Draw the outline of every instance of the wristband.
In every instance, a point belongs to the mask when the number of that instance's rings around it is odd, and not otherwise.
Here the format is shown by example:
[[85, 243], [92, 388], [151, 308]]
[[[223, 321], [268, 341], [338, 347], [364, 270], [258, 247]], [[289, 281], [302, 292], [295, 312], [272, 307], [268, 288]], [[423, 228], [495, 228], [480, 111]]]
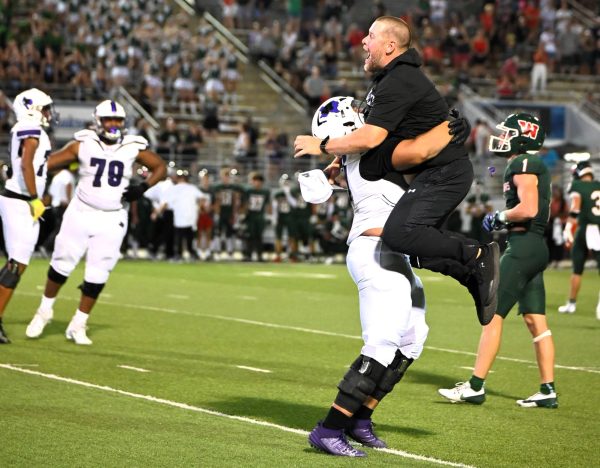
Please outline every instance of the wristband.
[[326, 150], [326, 146], [330, 138], [330, 136], [326, 136], [320, 143], [320, 149], [323, 154], [328, 155], [332, 155]]
[[568, 215], [568, 216], [573, 218], [577, 218], [580, 213], [579, 211], [570, 211]]
[[498, 213], [498, 219], [501, 223], [506, 224], [508, 223], [507, 218], [506, 211], [502, 211]]

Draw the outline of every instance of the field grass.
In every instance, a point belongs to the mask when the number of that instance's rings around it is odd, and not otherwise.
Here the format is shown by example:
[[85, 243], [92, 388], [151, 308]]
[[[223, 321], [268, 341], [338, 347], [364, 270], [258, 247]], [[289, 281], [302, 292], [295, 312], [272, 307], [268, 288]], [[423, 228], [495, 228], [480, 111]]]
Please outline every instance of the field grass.
[[386, 452], [370, 450], [364, 460], [339, 459], [315, 452], [306, 442], [306, 434], [325, 414], [347, 365], [358, 355], [361, 343], [355, 287], [343, 266], [301, 265], [119, 263], [90, 321], [91, 347], [78, 347], [64, 339], [64, 330], [76, 307], [83, 270], [76, 270], [55, 305], [55, 318], [40, 340], [26, 340], [23, 331], [39, 303], [48, 261], [35, 260], [26, 273], [5, 316], [5, 326], [14, 344], [0, 347], [0, 466], [242, 466], [377, 466], [430, 467], [451, 464], [484, 467], [599, 467], [598, 444], [600, 437], [600, 324], [594, 312], [598, 291], [598, 276], [593, 270], [586, 274], [576, 315], [564, 316], [555, 312], [566, 296], [569, 272], [546, 272], [549, 318], [557, 348], [557, 384], [560, 406], [557, 410], [519, 408], [514, 402], [537, 391], [538, 379], [530, 336], [514, 310], [507, 320], [501, 356], [487, 382], [488, 400], [483, 406], [450, 405], [437, 395], [437, 388], [469, 378], [480, 331], [469, 296], [459, 286], [442, 276], [422, 273], [428, 299], [429, 339], [424, 353], [374, 415], [378, 433], [392, 449]]

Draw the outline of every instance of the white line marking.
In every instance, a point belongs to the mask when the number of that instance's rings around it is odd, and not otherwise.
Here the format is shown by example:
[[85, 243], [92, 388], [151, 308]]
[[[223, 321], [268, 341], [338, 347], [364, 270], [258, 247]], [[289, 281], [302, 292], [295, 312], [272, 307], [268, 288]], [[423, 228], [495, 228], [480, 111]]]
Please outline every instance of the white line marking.
[[254, 296], [241, 296], [238, 298], [245, 300], [258, 300], [258, 297]]
[[[306, 430], [297, 429], [277, 424], [246, 417], [232, 415], [187, 404], [148, 395], [144, 395], [114, 388], [60, 376], [53, 374], [48, 374], [27, 369], [23, 369], [7, 364], [0, 364], [0, 368], [2, 368], [48, 379], [99, 390], [120, 395], [161, 404], [186, 410], [229, 419], [261, 426], [268, 427], [291, 433], [297, 434], [305, 437], [309, 434]], [[410, 453], [399, 450], [389, 449], [379, 449], [379, 451], [411, 459], [461, 468], [473, 468], [472, 466], [464, 464], [451, 462], [435, 458]]]
[[11, 363], [13, 364], [8, 364], [10, 365], [18, 367], [39, 367], [39, 364], [31, 364]]
[[[474, 371], [474, 367], [464, 366], [458, 366], [458, 368], [467, 370], [472, 371]], [[496, 371], [490, 370], [489, 369], [488, 373], [493, 373]], [[536, 367], [538, 366], [534, 366], [532, 367]]]
[[332, 274], [310, 273], [288, 273], [284, 272], [262, 271], [256, 271], [252, 273], [253, 276], [266, 277], [296, 278], [321, 279], [335, 279], [339, 276]]
[[[283, 329], [321, 335], [353, 339], [362, 340], [360, 336], [300, 327], [291, 326], [251, 320], [234, 317], [199, 313], [173, 309], [135, 304], [115, 303], [102, 300], [97, 301], [107, 305], [154, 311], [173, 314], [217, 319], [249, 324], [271, 328]], [[555, 364], [555, 368], [560, 369], [577, 371], [589, 373], [600, 374], [600, 371], [594, 367], [574, 366], [567, 366]], [[437, 351], [476, 357], [476, 353], [472, 352], [431, 346], [425, 346], [426, 349]], [[536, 362], [522, 359], [499, 356], [495, 359], [511, 362], [536, 365]], [[16, 294], [37, 297], [37, 294], [17, 291]], [[79, 298], [75, 298], [67, 296], [60, 296], [66, 300], [79, 301]]]
[[262, 369], [253, 367], [238, 365], [236, 365], [237, 368], [251, 371], [265, 373], [272, 373], [272, 371], [270, 370]]
[[145, 373], [150, 372], [149, 370], [132, 366], [124, 365], [117, 365], [117, 367], [124, 369], [130, 370], [138, 372]]
[[171, 298], [178, 299], [189, 299], [189, 297], [188, 295], [172, 294], [167, 294], [166, 296]]

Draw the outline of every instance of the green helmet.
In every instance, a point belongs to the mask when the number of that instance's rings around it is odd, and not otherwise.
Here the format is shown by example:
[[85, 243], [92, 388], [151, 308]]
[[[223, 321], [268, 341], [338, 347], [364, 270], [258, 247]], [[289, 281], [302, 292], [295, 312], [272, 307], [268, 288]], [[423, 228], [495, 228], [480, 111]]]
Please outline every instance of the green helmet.
[[528, 153], [533, 154], [537, 152], [542, 146], [545, 138], [545, 132], [538, 118], [532, 115], [525, 113], [518, 113], [510, 115], [502, 122], [495, 127], [502, 131], [501, 136], [490, 136], [489, 145], [489, 150], [500, 156], [510, 156], [516, 154]]
[[584, 161], [581, 161], [575, 165], [572, 166], [571, 171], [575, 179], [581, 179], [585, 175], [589, 175], [594, 176], [592, 167], [589, 161], [588, 160]]

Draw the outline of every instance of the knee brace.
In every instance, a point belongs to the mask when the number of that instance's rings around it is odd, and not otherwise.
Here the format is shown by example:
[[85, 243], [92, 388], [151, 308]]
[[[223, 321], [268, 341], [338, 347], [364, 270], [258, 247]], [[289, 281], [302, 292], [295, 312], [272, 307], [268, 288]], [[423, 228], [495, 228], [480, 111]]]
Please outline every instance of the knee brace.
[[62, 285], [67, 281], [68, 277], [63, 275], [59, 273], [51, 266], [50, 265], [47, 275], [48, 279], [58, 284]]
[[414, 360], [403, 355], [400, 350], [397, 350], [395, 358], [390, 365], [386, 368], [373, 393], [372, 397], [379, 401], [393, 390], [394, 386], [402, 379], [406, 371]]
[[92, 298], [97, 299], [103, 289], [105, 284], [90, 283], [85, 280], [79, 287], [83, 294], [84, 295]]
[[533, 343], [537, 343], [547, 337], [551, 336], [552, 334], [550, 329], [547, 330], [543, 332], [539, 335], [533, 338]]
[[18, 263], [10, 258], [5, 266], [0, 270], [0, 285], [8, 289], [15, 289], [20, 280], [19, 267]]
[[361, 354], [353, 363], [348, 371], [338, 385], [339, 392], [335, 400], [335, 404], [354, 414], [374, 391], [386, 368], [381, 364], [374, 360]]

